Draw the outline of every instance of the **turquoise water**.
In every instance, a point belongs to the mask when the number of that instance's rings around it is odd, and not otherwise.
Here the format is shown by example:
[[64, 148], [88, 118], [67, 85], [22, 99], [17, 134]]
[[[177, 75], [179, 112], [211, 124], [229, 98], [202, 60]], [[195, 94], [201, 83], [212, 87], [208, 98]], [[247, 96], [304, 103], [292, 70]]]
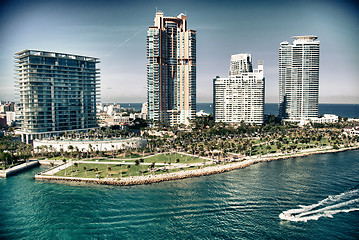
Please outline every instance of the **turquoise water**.
[[[357, 239], [359, 231], [359, 211], [352, 210], [359, 207], [359, 150], [332, 154], [325, 154], [257, 164], [247, 168], [226, 173], [196, 178], [147, 185], [126, 187], [45, 182], [32, 180], [34, 173], [40, 171], [39, 168], [5, 179], [0, 179], [0, 239], [317, 239]], [[301, 220], [308, 218], [307, 222], [282, 220], [279, 215], [294, 209], [302, 209], [293, 218]]]

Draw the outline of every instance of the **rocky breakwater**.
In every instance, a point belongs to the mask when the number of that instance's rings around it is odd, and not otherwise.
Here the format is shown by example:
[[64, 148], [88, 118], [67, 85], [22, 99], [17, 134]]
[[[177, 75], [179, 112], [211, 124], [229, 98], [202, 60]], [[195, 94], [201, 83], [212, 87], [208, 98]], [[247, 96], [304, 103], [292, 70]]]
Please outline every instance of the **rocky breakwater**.
[[187, 178], [203, 176], [230, 171], [232, 170], [246, 167], [260, 160], [256, 159], [254, 160], [247, 160], [240, 162], [233, 163], [225, 165], [219, 165], [207, 167], [200, 169], [181, 171], [172, 173], [168, 173], [155, 175], [139, 176], [123, 178], [122, 179], [108, 178], [99, 179], [95, 178], [87, 178], [65, 177], [44, 175], [35, 175], [35, 179], [40, 180], [48, 180], [69, 181], [82, 182], [102, 184], [123, 185], [123, 186], [130, 185], [135, 185], [155, 183], [158, 182], [174, 180]]

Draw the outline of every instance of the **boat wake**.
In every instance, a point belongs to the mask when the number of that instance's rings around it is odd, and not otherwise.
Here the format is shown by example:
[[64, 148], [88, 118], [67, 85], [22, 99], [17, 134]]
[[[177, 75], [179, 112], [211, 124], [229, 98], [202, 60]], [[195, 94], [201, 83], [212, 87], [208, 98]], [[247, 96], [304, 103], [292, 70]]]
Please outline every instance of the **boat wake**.
[[315, 204], [309, 205], [307, 206], [299, 205], [300, 208], [296, 209], [291, 209], [283, 212], [279, 215], [280, 219], [291, 221], [301, 221], [306, 222], [309, 220], [317, 220], [321, 217], [328, 217], [332, 218], [334, 214], [345, 212], [359, 211], [359, 189], [354, 189], [356, 190], [352, 190], [339, 194], [340, 195], [329, 196]]

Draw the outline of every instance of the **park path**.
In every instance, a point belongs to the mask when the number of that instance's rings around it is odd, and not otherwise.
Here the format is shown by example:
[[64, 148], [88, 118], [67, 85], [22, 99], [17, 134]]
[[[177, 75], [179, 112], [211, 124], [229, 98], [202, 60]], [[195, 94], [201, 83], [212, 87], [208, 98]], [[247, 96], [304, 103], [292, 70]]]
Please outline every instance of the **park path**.
[[51, 170], [43, 172], [41, 173], [44, 175], [53, 175], [58, 172], [64, 169], [69, 167], [73, 164], [71, 160], [70, 162], [67, 163], [56, 167], [51, 169]]

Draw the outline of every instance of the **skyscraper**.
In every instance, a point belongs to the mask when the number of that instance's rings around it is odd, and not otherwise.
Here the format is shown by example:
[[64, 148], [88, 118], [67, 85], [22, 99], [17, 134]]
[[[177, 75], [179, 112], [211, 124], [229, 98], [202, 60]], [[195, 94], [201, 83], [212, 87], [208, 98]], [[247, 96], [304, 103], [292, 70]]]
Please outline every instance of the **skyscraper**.
[[320, 42], [316, 40], [318, 36], [293, 36], [294, 41], [292, 45], [285, 41], [280, 44], [279, 53], [279, 117], [293, 121], [299, 121], [318, 116], [318, 105], [319, 83], [319, 52]]
[[98, 94], [98, 71], [95, 64], [100, 62], [97, 58], [60, 53], [31, 50], [25, 50], [15, 54], [15, 63], [19, 103], [21, 116], [20, 121], [21, 129], [19, 132], [22, 136], [23, 141], [29, 142], [33, 139], [46, 137], [69, 131], [76, 131], [92, 129], [97, 127], [96, 114], [96, 102]]
[[216, 122], [221, 122], [238, 123], [242, 121], [248, 123], [263, 124], [264, 102], [264, 90], [265, 80], [263, 76], [263, 61], [258, 61], [258, 69], [252, 69], [252, 62], [250, 54], [237, 54], [231, 56], [230, 73], [229, 78], [222, 78], [218, 77], [213, 80], [213, 91], [214, 117]]
[[248, 72], [252, 72], [252, 62], [251, 55], [249, 54], [236, 54], [231, 56], [230, 68], [229, 75], [232, 76], [239, 75], [242, 73]]
[[179, 124], [188, 124], [190, 119], [195, 118], [196, 104], [196, 32], [187, 28], [187, 18], [183, 13], [176, 17], [165, 17], [162, 12], [156, 12], [156, 16], [154, 20], [154, 26], [150, 26], [147, 33], [147, 90], [148, 116], [150, 120], [157, 121], [164, 121], [172, 125]]

